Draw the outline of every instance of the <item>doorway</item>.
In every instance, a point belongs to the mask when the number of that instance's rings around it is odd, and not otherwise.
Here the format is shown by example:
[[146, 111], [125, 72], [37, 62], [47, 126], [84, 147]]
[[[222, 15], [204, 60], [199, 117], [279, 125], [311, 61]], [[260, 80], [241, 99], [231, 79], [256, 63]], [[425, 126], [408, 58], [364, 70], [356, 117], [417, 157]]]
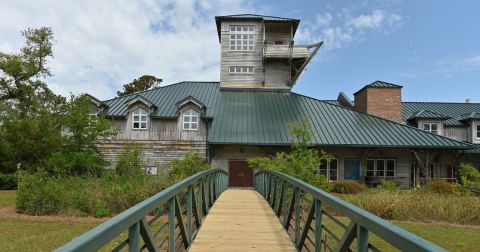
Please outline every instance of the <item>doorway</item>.
[[230, 160], [229, 163], [229, 186], [234, 187], [253, 187], [253, 169], [250, 168], [246, 160]]
[[356, 159], [345, 159], [344, 162], [344, 179], [347, 180], [360, 180], [360, 160]]

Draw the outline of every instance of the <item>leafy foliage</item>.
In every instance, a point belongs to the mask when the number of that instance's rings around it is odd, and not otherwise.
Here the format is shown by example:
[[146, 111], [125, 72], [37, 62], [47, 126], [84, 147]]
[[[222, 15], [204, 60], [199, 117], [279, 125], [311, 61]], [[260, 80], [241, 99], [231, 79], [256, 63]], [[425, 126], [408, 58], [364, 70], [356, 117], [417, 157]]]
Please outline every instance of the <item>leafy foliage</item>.
[[428, 181], [425, 185], [425, 190], [429, 192], [438, 193], [449, 194], [453, 194], [454, 192], [454, 185], [444, 180], [430, 180], [432, 181]]
[[273, 157], [259, 157], [248, 159], [249, 166], [259, 169], [280, 171], [281, 172], [305, 181], [305, 182], [316, 186], [324, 190], [330, 190], [330, 185], [324, 176], [318, 173], [321, 160], [329, 160], [333, 157], [322, 150], [317, 150], [310, 145], [311, 135], [309, 131], [309, 123], [306, 119], [302, 121], [293, 123], [289, 126], [289, 133], [292, 139], [291, 141], [292, 151], [288, 153], [283, 152], [279, 152]]
[[171, 169], [168, 174], [170, 184], [172, 184], [182, 180], [199, 172], [206, 170], [210, 168], [210, 164], [206, 162], [204, 158], [199, 153], [193, 152], [195, 153], [189, 153], [181, 160], [173, 160], [171, 163]]
[[138, 145], [133, 143], [128, 143], [124, 148], [120, 154], [117, 158], [117, 163], [115, 169], [116, 173], [121, 176], [137, 176], [142, 174], [142, 169], [144, 166], [141, 157], [143, 153], [142, 149]]
[[126, 176], [120, 176], [114, 173], [107, 173], [97, 178], [89, 177], [72, 176], [64, 177], [53, 177], [42, 171], [31, 174], [23, 172], [20, 176], [19, 187], [17, 194], [16, 203], [17, 210], [23, 213], [34, 215], [55, 215], [88, 216], [101, 217], [113, 215], [121, 212], [157, 193], [165, 188], [164, 182], [157, 177], [146, 176], [148, 175], [130, 177]]
[[17, 181], [18, 179], [17, 174], [4, 174], [0, 173], [0, 190], [12, 190], [17, 189]]
[[117, 96], [122, 96], [130, 94], [141, 91], [145, 91], [154, 88], [158, 87], [163, 80], [151, 75], [144, 75], [132, 81], [133, 82], [124, 85], [123, 88], [123, 92], [117, 91]]
[[0, 107], [4, 109], [5, 114], [0, 113], [0, 115], [5, 115], [7, 112], [10, 116], [14, 115], [21, 118], [32, 116], [43, 109], [47, 109], [52, 112], [59, 111], [65, 102], [65, 98], [54, 94], [40, 78], [50, 76], [50, 72], [47, 66], [47, 60], [53, 56], [52, 48], [53, 44], [53, 33], [51, 29], [46, 27], [37, 29], [28, 29], [21, 33], [26, 39], [26, 45], [20, 49], [20, 53], [6, 53], [0, 52]]
[[386, 179], [382, 179], [381, 182], [381, 184], [377, 186], [377, 189], [382, 190], [393, 192], [399, 190], [397, 186], [397, 184], [395, 180]]

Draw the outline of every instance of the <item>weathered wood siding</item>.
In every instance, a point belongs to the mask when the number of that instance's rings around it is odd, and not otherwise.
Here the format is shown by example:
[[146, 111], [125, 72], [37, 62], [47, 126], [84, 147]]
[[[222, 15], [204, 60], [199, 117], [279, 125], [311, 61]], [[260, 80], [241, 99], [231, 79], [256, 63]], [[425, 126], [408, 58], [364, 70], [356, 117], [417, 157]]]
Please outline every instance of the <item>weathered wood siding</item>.
[[459, 141], [468, 141], [468, 128], [459, 126], [447, 126], [443, 129], [445, 129], [445, 136]]
[[[286, 60], [281, 63], [272, 64], [268, 61], [266, 72], [264, 77], [263, 54], [263, 30], [262, 23], [258, 21], [223, 21], [221, 25], [221, 55], [220, 78], [221, 87], [256, 88], [290, 88], [286, 85], [290, 79], [288, 76], [288, 66]], [[254, 51], [248, 52], [230, 51], [230, 25], [255, 25], [254, 40]], [[229, 66], [250, 66], [254, 67], [254, 74], [229, 74]], [[289, 41], [290, 34], [275, 33], [267, 35], [272, 39], [276, 38]], [[265, 85], [262, 84], [265, 76]]]
[[[183, 130], [182, 125], [183, 111], [186, 111], [191, 106], [186, 106], [179, 114], [178, 119], [160, 119], [148, 117], [148, 124], [147, 129], [132, 129], [132, 117], [131, 112], [125, 119], [111, 119], [112, 127], [118, 130], [118, 135], [108, 141], [99, 145], [99, 149], [106, 159], [112, 162], [112, 167], [114, 167], [118, 156], [127, 143], [134, 143], [139, 144], [143, 151], [142, 158], [145, 166], [157, 166], [159, 169], [168, 167], [171, 161], [175, 159], [180, 159], [190, 152], [196, 152], [206, 157], [207, 139], [207, 128], [211, 123], [207, 123], [203, 120], [199, 121], [199, 130]], [[136, 108], [137, 107], [132, 107], [132, 111]]]

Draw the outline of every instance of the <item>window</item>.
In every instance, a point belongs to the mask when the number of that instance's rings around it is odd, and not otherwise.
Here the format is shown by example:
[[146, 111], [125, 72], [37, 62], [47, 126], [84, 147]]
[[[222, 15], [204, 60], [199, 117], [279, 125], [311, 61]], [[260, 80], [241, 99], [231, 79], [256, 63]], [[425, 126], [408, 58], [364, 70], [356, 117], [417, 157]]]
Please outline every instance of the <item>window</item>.
[[338, 179], [338, 163], [337, 159], [331, 159], [330, 161], [324, 160], [321, 161], [320, 166], [320, 174], [325, 176], [326, 177], [328, 181], [333, 181]]
[[132, 112], [132, 128], [135, 129], [147, 129], [147, 112], [143, 109], [139, 108]]
[[229, 73], [234, 74], [253, 74], [254, 72], [254, 67], [246, 66], [230, 66], [229, 69]]
[[476, 124], [476, 138], [479, 139], [480, 139], [480, 123]]
[[366, 176], [369, 177], [395, 177], [396, 161], [393, 159], [367, 159], [366, 168]]
[[193, 109], [189, 109], [185, 111], [183, 115], [183, 130], [198, 130], [198, 121], [199, 119], [198, 112]]
[[435, 172], [434, 173], [435, 169], [435, 163], [429, 163], [429, 172], [430, 178], [434, 178]]
[[423, 130], [436, 134], [438, 134], [438, 124], [436, 123], [424, 123], [423, 126]]
[[252, 25], [233, 25], [231, 26], [230, 27], [230, 50], [233, 51], [254, 51], [254, 26]]

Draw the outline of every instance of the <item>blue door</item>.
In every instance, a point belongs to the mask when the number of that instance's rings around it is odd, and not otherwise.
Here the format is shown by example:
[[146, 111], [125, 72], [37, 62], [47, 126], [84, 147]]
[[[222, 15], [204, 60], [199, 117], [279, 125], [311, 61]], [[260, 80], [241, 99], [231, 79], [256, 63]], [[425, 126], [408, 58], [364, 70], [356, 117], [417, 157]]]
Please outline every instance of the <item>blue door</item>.
[[360, 160], [356, 159], [345, 159], [344, 162], [344, 179], [349, 180], [359, 180], [360, 178]]

